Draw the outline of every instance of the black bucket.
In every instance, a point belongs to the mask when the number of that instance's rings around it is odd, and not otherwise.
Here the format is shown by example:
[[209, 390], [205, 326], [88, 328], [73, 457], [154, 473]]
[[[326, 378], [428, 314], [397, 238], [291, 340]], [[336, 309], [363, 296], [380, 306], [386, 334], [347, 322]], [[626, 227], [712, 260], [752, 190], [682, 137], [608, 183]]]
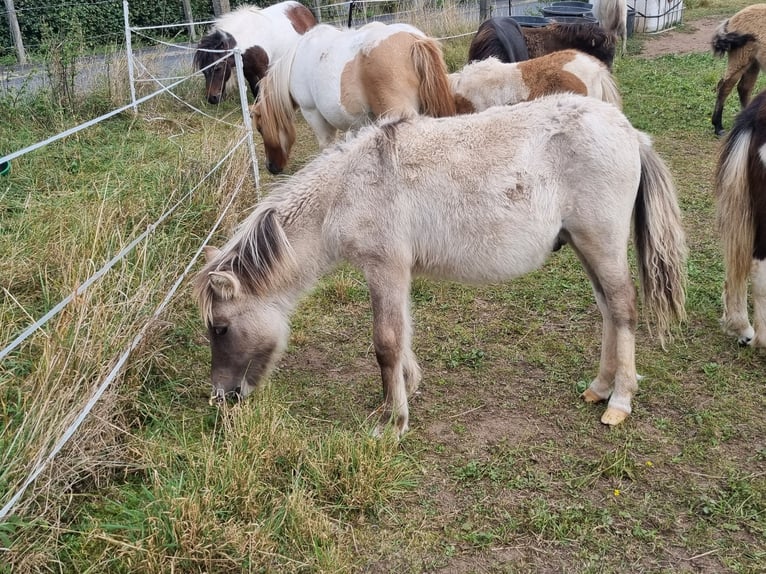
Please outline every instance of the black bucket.
[[636, 10], [628, 5], [626, 24], [626, 29], [628, 37], [632, 36], [634, 32], [635, 20]]
[[549, 18], [536, 16], [510, 16], [515, 21], [522, 27], [543, 27], [548, 25], [551, 21]]
[[558, 2], [554, 2], [550, 4], [550, 7], [564, 7], [585, 8], [589, 11], [592, 11], [594, 6], [590, 3], [578, 1], [560, 1]]
[[549, 19], [553, 22], [561, 24], [573, 24], [590, 25], [594, 25], [598, 24], [598, 20], [591, 14], [586, 14], [582, 16], [551, 16]]
[[582, 17], [586, 15], [592, 16], [591, 10], [584, 6], [554, 6], [552, 5], [547, 7], [542, 8], [542, 12], [543, 16], [551, 18], [556, 16], [563, 17]]

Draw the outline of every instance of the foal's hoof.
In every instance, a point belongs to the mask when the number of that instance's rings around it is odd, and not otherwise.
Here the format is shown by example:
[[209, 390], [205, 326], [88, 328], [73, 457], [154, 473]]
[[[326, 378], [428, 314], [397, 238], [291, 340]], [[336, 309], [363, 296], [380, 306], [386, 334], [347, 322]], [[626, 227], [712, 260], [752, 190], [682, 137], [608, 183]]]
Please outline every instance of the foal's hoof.
[[581, 396], [585, 402], [590, 403], [597, 403], [607, 399], [601, 397], [589, 388], [588, 388], [584, 390]]
[[614, 426], [621, 423], [628, 417], [628, 413], [617, 409], [612, 407], [608, 407], [604, 413], [601, 418], [601, 423], [606, 424], [604, 425]]

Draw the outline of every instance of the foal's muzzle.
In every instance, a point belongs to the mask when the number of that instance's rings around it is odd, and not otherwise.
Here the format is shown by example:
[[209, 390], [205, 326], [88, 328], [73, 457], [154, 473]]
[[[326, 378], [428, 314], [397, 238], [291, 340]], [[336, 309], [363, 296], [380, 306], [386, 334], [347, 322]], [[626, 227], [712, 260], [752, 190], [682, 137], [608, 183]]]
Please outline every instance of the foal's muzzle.
[[235, 403], [239, 402], [243, 399], [240, 386], [231, 391], [227, 392], [220, 388], [213, 389], [208, 403], [212, 406], [225, 404], [224, 403], [228, 400]]

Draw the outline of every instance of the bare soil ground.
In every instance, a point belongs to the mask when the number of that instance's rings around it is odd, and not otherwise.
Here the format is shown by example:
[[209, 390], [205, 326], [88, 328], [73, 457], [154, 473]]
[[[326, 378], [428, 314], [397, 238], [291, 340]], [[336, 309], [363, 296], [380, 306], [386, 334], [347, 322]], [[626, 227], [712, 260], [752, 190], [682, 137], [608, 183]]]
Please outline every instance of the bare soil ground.
[[638, 57], [651, 58], [668, 54], [678, 54], [710, 51], [710, 42], [716, 28], [721, 22], [721, 18], [707, 18], [684, 23], [683, 27], [670, 29], [646, 36], [646, 40]]

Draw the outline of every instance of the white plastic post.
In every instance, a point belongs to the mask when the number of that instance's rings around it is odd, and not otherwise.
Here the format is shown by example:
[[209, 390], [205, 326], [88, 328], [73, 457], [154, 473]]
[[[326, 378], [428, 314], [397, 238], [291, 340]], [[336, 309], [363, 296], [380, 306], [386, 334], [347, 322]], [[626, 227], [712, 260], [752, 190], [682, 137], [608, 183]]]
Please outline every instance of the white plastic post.
[[258, 200], [260, 200], [260, 196], [259, 175], [257, 159], [253, 137], [252, 120], [249, 112], [249, 108], [247, 96], [247, 90], [243, 70], [243, 66], [242, 53], [240, 49], [235, 47], [233, 50], [242, 111], [244, 124], [248, 139], [248, 145], [250, 153], [256, 191]]

